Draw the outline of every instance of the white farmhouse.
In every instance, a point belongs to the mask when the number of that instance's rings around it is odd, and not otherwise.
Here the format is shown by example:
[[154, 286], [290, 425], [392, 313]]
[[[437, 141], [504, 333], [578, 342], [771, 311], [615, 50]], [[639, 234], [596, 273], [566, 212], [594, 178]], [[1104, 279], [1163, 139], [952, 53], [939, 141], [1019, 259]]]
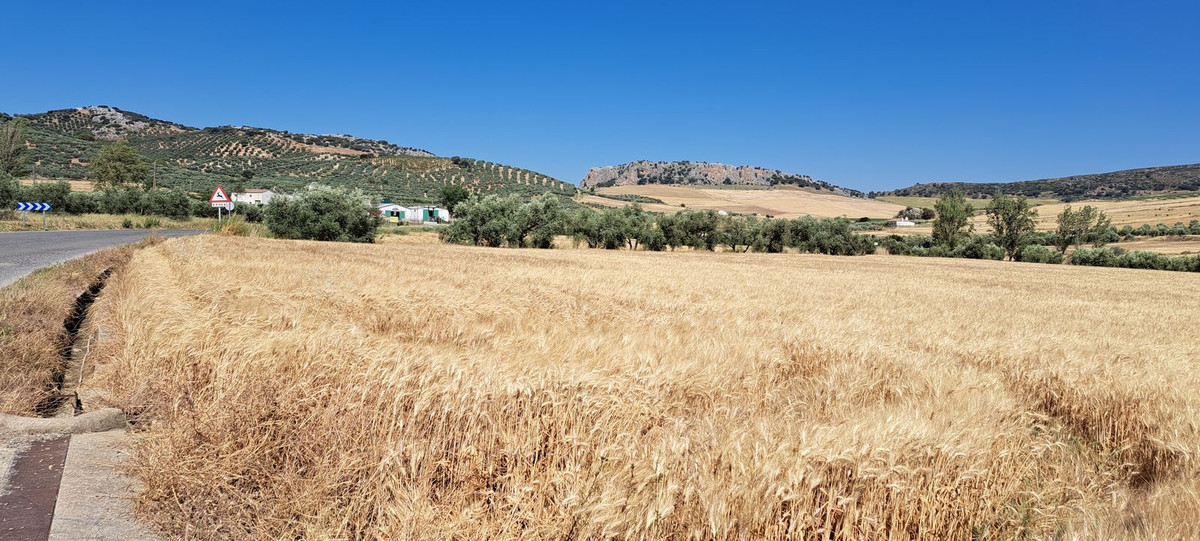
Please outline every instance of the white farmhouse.
[[239, 202], [261, 206], [269, 204], [270, 200], [275, 196], [274, 192], [268, 189], [247, 189], [242, 192], [232, 193], [232, 199], [235, 203]]
[[385, 203], [377, 207], [383, 219], [392, 223], [398, 223], [411, 220], [413, 215], [413, 209], [396, 204], [390, 203]]
[[893, 223], [897, 227], [912, 227], [916, 225], [915, 222], [910, 221], [906, 220], [898, 220]]
[[433, 206], [420, 206], [411, 208], [412, 212], [408, 221], [425, 222], [446, 222], [450, 220], [450, 212], [445, 208]]

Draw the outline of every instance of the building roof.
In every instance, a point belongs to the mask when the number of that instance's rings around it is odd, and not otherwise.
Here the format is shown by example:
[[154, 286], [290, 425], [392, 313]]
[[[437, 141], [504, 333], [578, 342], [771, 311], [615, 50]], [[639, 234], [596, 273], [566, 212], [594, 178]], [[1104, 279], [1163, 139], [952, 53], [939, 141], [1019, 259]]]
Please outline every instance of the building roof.
[[268, 189], [245, 189], [242, 193], [267, 193], [272, 191]]

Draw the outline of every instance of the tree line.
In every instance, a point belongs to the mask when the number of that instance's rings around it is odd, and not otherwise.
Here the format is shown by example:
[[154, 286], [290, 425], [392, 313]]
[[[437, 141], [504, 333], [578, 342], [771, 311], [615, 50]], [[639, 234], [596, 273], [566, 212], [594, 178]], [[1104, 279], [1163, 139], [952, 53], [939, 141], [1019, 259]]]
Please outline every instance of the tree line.
[[675, 214], [648, 213], [637, 203], [597, 210], [584, 207], [569, 210], [552, 194], [524, 202], [510, 196], [489, 195], [484, 197], [473, 196], [453, 208], [454, 219], [439, 235], [444, 242], [484, 246], [554, 248], [555, 237], [566, 236], [589, 248], [661, 251], [683, 248], [707, 251], [722, 249], [735, 252], [750, 251], [776, 253], [791, 249], [796, 251], [840, 255], [873, 254], [877, 246], [873, 237], [853, 233], [850, 220], [803, 218], [793, 220], [722, 214], [712, 210], [685, 210]]
[[[909, 236], [891, 235], [882, 239], [881, 244], [889, 254], [1003, 260], [1056, 264], [1065, 263], [1083, 265], [1192, 271], [1200, 267], [1200, 256], [1184, 256], [1172, 257], [1150, 252], [1128, 252], [1120, 248], [1106, 248], [1107, 244], [1140, 236], [1200, 234], [1200, 221], [1194, 220], [1188, 226], [1178, 223], [1169, 228], [1162, 224], [1155, 228], [1145, 225], [1135, 229], [1127, 225], [1119, 230], [1112, 226], [1111, 220], [1103, 211], [1089, 205], [1077, 209], [1068, 204], [1056, 218], [1057, 230], [1049, 232], [1036, 231], [1037, 210], [1031, 206], [1026, 198], [1006, 196], [998, 190], [985, 208], [990, 233], [976, 234], [970, 220], [976, 209], [958, 188], [939, 197], [935, 205], [935, 216], [932, 236]], [[1073, 245], [1075, 250], [1068, 258], [1067, 251]]]

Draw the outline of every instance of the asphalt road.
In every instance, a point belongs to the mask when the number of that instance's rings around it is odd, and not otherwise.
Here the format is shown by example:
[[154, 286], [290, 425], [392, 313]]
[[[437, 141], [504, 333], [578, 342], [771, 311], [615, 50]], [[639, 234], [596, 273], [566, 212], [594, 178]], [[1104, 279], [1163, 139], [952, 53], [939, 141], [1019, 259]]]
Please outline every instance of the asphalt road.
[[107, 230], [103, 231], [55, 231], [11, 232], [0, 233], [0, 288], [40, 268], [83, 256], [110, 247], [135, 242], [152, 233], [168, 237], [176, 237], [203, 233], [203, 231], [189, 230]]

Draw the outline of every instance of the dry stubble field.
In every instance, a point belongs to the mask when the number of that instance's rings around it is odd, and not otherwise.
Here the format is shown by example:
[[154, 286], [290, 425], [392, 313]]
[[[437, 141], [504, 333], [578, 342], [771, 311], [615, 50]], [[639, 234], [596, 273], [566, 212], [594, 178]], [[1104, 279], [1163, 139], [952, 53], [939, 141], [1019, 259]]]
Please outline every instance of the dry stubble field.
[[1009, 539], [1014, 537], [1169, 538], [1199, 536], [1200, 364], [1200, 276], [1182, 273], [942, 259], [800, 255], [510, 250], [401, 242], [354, 245], [206, 236], [174, 240], [140, 251], [126, 271], [114, 277], [93, 309], [92, 327], [103, 331], [85, 387], [136, 414], [142, 434], [135, 470], [147, 487], [139, 508], [167, 533], [205, 538], [835, 538]]
[[[736, 213], [767, 215], [786, 218], [795, 218], [808, 215], [819, 217], [840, 217], [859, 218], [865, 216], [875, 218], [891, 218], [905, 208], [901, 205], [872, 199], [848, 197], [830, 192], [784, 186], [770, 189], [752, 189], [745, 187], [733, 187], [647, 184], [599, 188], [598, 192], [604, 194], [626, 194], [639, 195], [661, 199], [665, 204], [643, 204], [646, 210], [654, 212], [677, 212], [684, 209], [680, 203], [693, 210], [723, 210]], [[595, 196], [582, 195], [580, 200], [610, 206], [625, 206], [627, 202]]]

